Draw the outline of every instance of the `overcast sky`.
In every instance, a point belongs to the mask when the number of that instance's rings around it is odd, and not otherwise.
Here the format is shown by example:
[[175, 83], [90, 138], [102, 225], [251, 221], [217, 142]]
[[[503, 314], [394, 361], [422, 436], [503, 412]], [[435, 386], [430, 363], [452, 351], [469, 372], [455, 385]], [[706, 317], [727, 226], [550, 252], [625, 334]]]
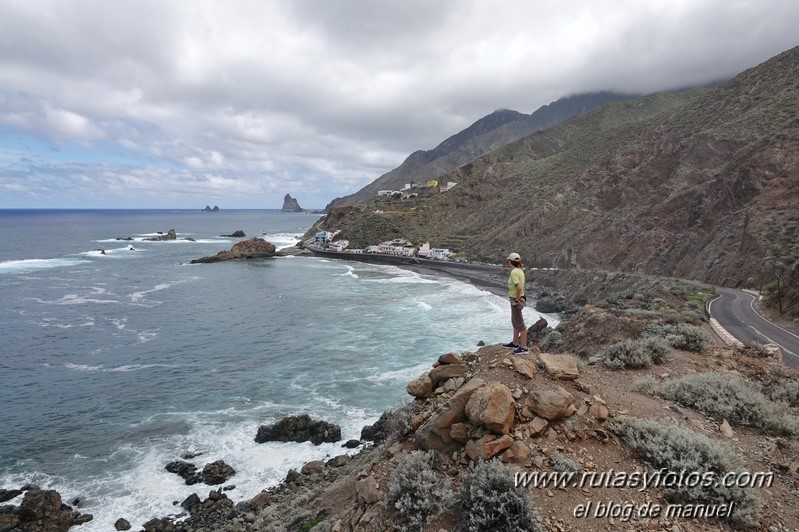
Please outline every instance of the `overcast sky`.
[[705, 83], [734, 75], [798, 44], [799, 2], [788, 0], [438, 0], [282, 0], [1, 0], [0, 5], [0, 208], [203, 208], [207, 203], [225, 208], [280, 208], [284, 194], [292, 193], [304, 208], [322, 207], [334, 197], [353, 192], [402, 162], [414, 150], [431, 148], [499, 107], [528, 113], [565, 95], [594, 91], [650, 92]]

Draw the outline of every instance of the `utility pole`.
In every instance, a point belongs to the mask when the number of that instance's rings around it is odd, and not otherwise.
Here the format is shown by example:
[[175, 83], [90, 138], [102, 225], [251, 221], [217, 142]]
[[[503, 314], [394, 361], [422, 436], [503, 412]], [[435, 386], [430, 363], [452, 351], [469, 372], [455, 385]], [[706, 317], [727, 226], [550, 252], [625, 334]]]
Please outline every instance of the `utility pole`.
[[778, 302], [779, 308], [779, 314], [782, 315], [783, 313], [781, 295], [781, 279], [784, 272], [784, 266], [780, 263], [776, 263], [774, 269], [775, 275], [777, 279]]

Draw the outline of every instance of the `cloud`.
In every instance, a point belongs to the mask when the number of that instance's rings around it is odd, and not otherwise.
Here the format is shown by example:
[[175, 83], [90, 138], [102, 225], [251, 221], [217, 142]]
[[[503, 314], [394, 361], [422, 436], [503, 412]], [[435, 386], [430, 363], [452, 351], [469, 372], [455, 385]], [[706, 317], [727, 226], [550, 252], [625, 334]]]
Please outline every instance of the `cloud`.
[[[322, 206], [335, 196], [351, 193], [397, 165], [414, 150], [430, 148], [497, 108], [509, 108], [528, 113], [566, 94], [609, 89], [630, 92], [647, 92], [688, 86], [729, 77], [797, 44], [792, 22], [799, 19], [799, 4], [777, 0], [662, 0], [500, 1], [411, 0], [404, 2], [297, 0], [253, 0], [165, 2], [158, 0], [77, 0], [70, 2], [8, 0], [0, 4], [0, 144], [14, 153], [14, 158], [0, 157], [1, 206], [81, 206], [89, 201], [113, 203], [135, 195], [143, 206], [165, 197], [187, 208], [213, 201], [228, 207], [278, 207], [286, 191], [300, 198], [302, 204]], [[20, 165], [19, 157], [28, 157], [36, 164]]]

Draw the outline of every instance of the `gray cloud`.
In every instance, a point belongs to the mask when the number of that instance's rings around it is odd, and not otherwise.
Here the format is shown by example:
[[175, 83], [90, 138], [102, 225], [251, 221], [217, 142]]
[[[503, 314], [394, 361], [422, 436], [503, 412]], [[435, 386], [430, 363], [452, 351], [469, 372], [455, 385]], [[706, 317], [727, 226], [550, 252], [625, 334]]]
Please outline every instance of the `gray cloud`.
[[168, 200], [190, 208], [214, 195], [227, 207], [277, 207], [286, 191], [300, 197], [301, 204], [321, 206], [334, 196], [350, 193], [399, 164], [413, 149], [428, 149], [498, 107], [528, 112], [567, 94], [606, 89], [646, 93], [726, 78], [797, 44], [792, 22], [799, 19], [799, 4], [781, 1], [663, 0], [606, 0], [514, 2], [440, 1], [377, 2], [369, 0], [184, 1], [134, 0], [15, 1], [0, 3], [0, 159], [0, 207], [112, 205], [137, 197], [144, 206]]

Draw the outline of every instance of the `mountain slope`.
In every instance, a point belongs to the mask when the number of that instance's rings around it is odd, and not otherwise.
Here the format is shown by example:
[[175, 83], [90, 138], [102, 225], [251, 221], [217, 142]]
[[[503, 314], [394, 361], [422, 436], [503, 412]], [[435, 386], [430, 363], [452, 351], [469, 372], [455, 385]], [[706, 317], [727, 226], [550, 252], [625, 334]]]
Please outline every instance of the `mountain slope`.
[[[632, 102], [612, 104], [527, 137], [462, 166], [444, 178], [460, 183], [453, 190], [423, 199], [416, 205], [398, 203], [383, 208], [381, 226], [395, 225], [395, 231], [455, 247], [476, 258], [499, 260], [512, 249], [521, 253], [529, 265], [586, 267], [660, 274], [699, 279], [730, 286], [772, 282], [774, 266], [792, 272], [799, 256], [799, 50], [795, 48], [743, 73], [718, 88], [687, 93], [651, 95]], [[367, 205], [348, 214], [331, 212], [330, 221], [345, 229], [371, 210]]]
[[398, 190], [406, 183], [413, 181], [424, 181], [437, 178], [465, 163], [538, 130], [549, 127], [577, 114], [581, 114], [611, 102], [627, 100], [636, 96], [610, 92], [601, 92], [566, 97], [540, 108], [530, 115], [504, 109], [496, 111], [482, 118], [464, 130], [448, 138], [432, 150], [414, 152], [397, 168], [384, 174], [357, 192], [345, 197], [335, 199], [325, 208], [326, 212], [334, 206], [349, 205], [370, 199], [380, 190]]

